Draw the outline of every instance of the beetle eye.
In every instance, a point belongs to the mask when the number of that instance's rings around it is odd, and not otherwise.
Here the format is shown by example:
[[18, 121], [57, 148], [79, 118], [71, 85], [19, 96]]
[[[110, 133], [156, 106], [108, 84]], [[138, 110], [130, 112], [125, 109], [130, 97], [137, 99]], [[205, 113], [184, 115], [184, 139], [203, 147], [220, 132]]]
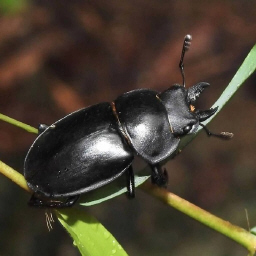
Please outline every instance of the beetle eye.
[[187, 125], [187, 126], [183, 128], [184, 135], [185, 134], [186, 134], [192, 129], [192, 125]]

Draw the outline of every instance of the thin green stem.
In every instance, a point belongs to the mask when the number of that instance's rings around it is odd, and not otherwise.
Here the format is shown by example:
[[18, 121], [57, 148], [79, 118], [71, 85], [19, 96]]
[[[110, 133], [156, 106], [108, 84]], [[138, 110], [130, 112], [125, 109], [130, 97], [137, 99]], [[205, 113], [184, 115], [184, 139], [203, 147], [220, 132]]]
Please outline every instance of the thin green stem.
[[[4, 163], [5, 162], [0, 161], [0, 173], [1, 173], [5, 176], [11, 180], [26, 191], [30, 193], [33, 193], [27, 185], [27, 183], [23, 175], [18, 172], [9, 166]], [[16, 126], [25, 130], [32, 133], [38, 134], [38, 129], [35, 128], [31, 126], [21, 122], [2, 114], [0, 114], [0, 120], [2, 120]]]
[[[218, 110], [217, 111], [214, 115], [203, 122], [204, 126], [211, 122], [212, 119], [216, 117], [216, 116], [221, 110], [230, 100], [234, 95], [236, 92], [249, 77], [255, 72], [256, 68], [256, 43], [249, 53], [236, 73], [232, 79], [229, 84], [218, 99], [211, 108], [218, 106]], [[198, 131], [194, 134], [190, 134], [182, 138], [181, 142], [179, 145], [179, 149], [181, 150], [195, 138], [199, 133], [202, 129], [203, 128], [199, 126]]]
[[[157, 187], [148, 183], [143, 183], [140, 187], [149, 194], [159, 199], [165, 203], [180, 211], [201, 223], [211, 228], [235, 241], [245, 247], [249, 252], [249, 256], [253, 256], [255, 252], [256, 248], [256, 237], [247, 231], [215, 216], [202, 209], [191, 203], [166, 190]], [[0, 162], [0, 172], [15, 183], [26, 191], [32, 193], [30, 189], [27, 185], [26, 181], [23, 175], [1, 161]]]
[[141, 188], [149, 194], [159, 199], [166, 204], [171, 206], [177, 210], [181, 212], [203, 224], [211, 228], [235, 241], [245, 247], [249, 251], [249, 255], [254, 255], [256, 250], [256, 237], [244, 229], [234, 225], [227, 221], [221, 219], [221, 218], [217, 217], [206, 211], [191, 203], [164, 189], [159, 188], [153, 185], [148, 182], [146, 182], [139, 187]]
[[[226, 236], [235, 241], [243, 246], [249, 251], [249, 255], [252, 256], [254, 255], [256, 248], [256, 237], [244, 229], [243, 229], [217, 217], [206, 211], [189, 202], [166, 190], [157, 187], [147, 182], [141, 185], [140, 187], [149, 194], [159, 199], [168, 205], [169, 205], [190, 217], [207, 226]], [[1, 161], [0, 162], [0, 172], [19, 186], [25, 190], [30, 193], [32, 192], [27, 185], [26, 181], [23, 175], [16, 171], [12, 168]]]
[[1, 173], [5, 176], [11, 180], [19, 186], [25, 190], [30, 193], [32, 193], [32, 192], [29, 187], [28, 187], [25, 179], [24, 176], [12, 168], [1, 161], [0, 162], [0, 173]]
[[16, 126], [25, 130], [31, 133], [33, 133], [37, 134], [38, 132], [39, 131], [35, 128], [31, 126], [16, 120], [5, 115], [1, 114], [0, 115], [0, 120], [4, 121]]

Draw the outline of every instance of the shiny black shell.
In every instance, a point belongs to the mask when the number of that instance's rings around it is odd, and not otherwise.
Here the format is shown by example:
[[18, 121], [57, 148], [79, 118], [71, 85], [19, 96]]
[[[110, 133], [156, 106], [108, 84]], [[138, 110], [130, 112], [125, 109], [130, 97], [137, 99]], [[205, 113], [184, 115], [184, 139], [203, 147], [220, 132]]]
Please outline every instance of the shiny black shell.
[[[135, 182], [133, 169], [131, 164], [136, 154], [145, 160], [152, 169], [151, 181], [163, 188], [167, 183], [167, 172], [161, 168], [161, 163], [174, 153], [178, 146], [181, 137], [191, 133], [195, 133], [199, 124], [203, 127], [209, 136], [223, 137], [224, 135], [213, 134], [201, 123], [217, 112], [217, 107], [203, 111], [195, 109], [193, 105], [198, 97], [209, 84], [205, 82], [200, 82], [187, 89], [185, 88], [184, 65], [183, 61], [185, 53], [189, 48], [192, 37], [188, 34], [184, 39], [179, 67], [183, 78], [183, 85], [175, 85], [161, 93], [146, 89], [140, 89], [125, 93], [111, 103], [103, 103], [79, 110], [61, 119], [50, 126], [40, 126], [40, 134], [30, 148], [25, 160], [24, 169], [24, 175], [30, 188], [35, 192], [29, 201], [30, 205], [40, 207], [69, 207], [73, 205], [81, 194], [98, 188], [114, 180], [126, 171], [127, 177], [127, 191], [130, 198], [134, 197]], [[66, 201], [43, 200], [41, 195], [49, 198], [68, 197]]]
[[156, 91], [145, 89], [138, 89], [124, 94], [116, 99], [115, 104], [116, 109], [121, 125], [128, 137], [131, 145], [136, 153], [144, 159], [150, 164], [155, 164], [164, 160], [173, 153], [176, 149], [180, 140], [173, 135], [170, 128], [170, 124], [168, 120], [168, 115], [165, 107], [160, 100]]
[[179, 85], [173, 85], [172, 87], [165, 91], [159, 94], [159, 97], [167, 112], [169, 122], [173, 135], [177, 137], [177, 136], [184, 135], [184, 128], [188, 125], [193, 126], [193, 130], [189, 132], [192, 133], [198, 128], [199, 123], [198, 118], [194, 112], [190, 111], [190, 106], [191, 102], [188, 95], [188, 90], [183, 87]]
[[[29, 187], [37, 194], [54, 198], [75, 196], [98, 188], [114, 180], [125, 172], [131, 165], [135, 154], [139, 155], [152, 167], [167, 159], [177, 148], [180, 140], [179, 136], [175, 135], [169, 122], [177, 119], [182, 121], [177, 127], [184, 126], [182, 118], [173, 114], [173, 118], [168, 111], [170, 106], [177, 107], [186, 122], [194, 121], [194, 117], [185, 113], [190, 111], [186, 96], [187, 91], [183, 89], [179, 92], [174, 94], [173, 100], [169, 104], [167, 99], [173, 93], [170, 89], [160, 94], [155, 91], [147, 89], [139, 89], [125, 93], [117, 98], [113, 103], [102, 103], [79, 110], [57, 121], [40, 134], [32, 145], [25, 160], [24, 169], [24, 175]], [[175, 101], [177, 96], [179, 102]]]
[[31, 147], [25, 160], [24, 171], [24, 175], [29, 187], [36, 193], [49, 197], [57, 197], [78, 195], [95, 189], [104, 185], [112, 181], [122, 174], [131, 164], [133, 159], [133, 154], [131, 149], [120, 135], [117, 126], [116, 118], [109, 103], [100, 103], [100, 104], [79, 110], [61, 119], [49, 127], [39, 135]]

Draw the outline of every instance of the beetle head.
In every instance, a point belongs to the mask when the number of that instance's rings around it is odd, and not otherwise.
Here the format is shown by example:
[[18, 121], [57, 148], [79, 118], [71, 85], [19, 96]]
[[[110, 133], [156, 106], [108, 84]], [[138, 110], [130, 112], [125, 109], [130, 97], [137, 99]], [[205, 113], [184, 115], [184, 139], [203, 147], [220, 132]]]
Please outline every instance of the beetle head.
[[183, 86], [176, 84], [170, 88], [159, 95], [158, 94], [159, 98], [162, 102], [166, 108], [171, 130], [174, 136], [179, 137], [191, 133], [195, 133], [200, 124], [206, 132], [208, 136], [213, 136], [224, 139], [229, 139], [233, 137], [233, 134], [228, 132], [224, 132], [217, 134], [211, 132], [201, 123], [209, 118], [217, 111], [218, 107], [209, 109], [204, 111], [199, 110], [195, 110], [194, 103], [203, 91], [209, 84], [205, 82], [201, 82], [193, 86], [188, 89], [185, 89], [184, 59], [185, 54], [188, 50], [191, 44], [192, 39], [191, 35], [186, 35], [184, 39], [179, 66], [183, 80]]
[[169, 121], [172, 133], [177, 137], [191, 133], [195, 133], [199, 126], [200, 122], [204, 121], [213, 115], [217, 110], [217, 108], [215, 108], [203, 111], [199, 110], [195, 110], [193, 105], [205, 88], [209, 86], [209, 84], [205, 82], [201, 82], [187, 89], [177, 84], [174, 85], [167, 90], [160, 94], [159, 97], [164, 105], [167, 111]]

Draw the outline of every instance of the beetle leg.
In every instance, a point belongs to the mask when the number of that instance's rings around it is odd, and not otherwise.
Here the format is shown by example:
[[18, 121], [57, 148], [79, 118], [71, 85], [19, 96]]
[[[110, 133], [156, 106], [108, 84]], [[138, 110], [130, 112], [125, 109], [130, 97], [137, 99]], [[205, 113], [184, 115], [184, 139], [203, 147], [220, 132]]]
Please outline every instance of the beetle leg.
[[80, 195], [75, 195], [77, 196], [72, 196], [68, 197], [66, 201], [61, 205], [57, 208], [71, 207], [75, 204], [78, 199], [79, 199]]
[[39, 134], [40, 134], [46, 130], [49, 126], [45, 124], [39, 124], [38, 128]]
[[79, 197], [79, 195], [73, 196], [68, 197], [66, 201], [65, 202], [59, 201], [53, 201], [43, 200], [39, 198], [38, 199], [34, 193], [28, 203], [29, 206], [37, 207], [42, 208], [40, 207], [53, 208], [65, 208], [73, 206], [78, 199]]
[[32, 194], [32, 195], [28, 203], [29, 206], [42, 207], [43, 207], [43, 201], [35, 196], [35, 194]]
[[135, 197], [135, 186], [134, 177], [134, 173], [132, 165], [130, 165], [126, 172], [127, 178], [127, 192], [128, 192], [127, 194], [128, 198], [132, 199], [133, 198]]
[[152, 169], [152, 173], [151, 178], [152, 183], [158, 185], [160, 187], [167, 187], [168, 179], [168, 174], [166, 170], [167, 169], [163, 169], [163, 171], [161, 167], [159, 164], [154, 164], [156, 165], [150, 165], [151, 169]]

